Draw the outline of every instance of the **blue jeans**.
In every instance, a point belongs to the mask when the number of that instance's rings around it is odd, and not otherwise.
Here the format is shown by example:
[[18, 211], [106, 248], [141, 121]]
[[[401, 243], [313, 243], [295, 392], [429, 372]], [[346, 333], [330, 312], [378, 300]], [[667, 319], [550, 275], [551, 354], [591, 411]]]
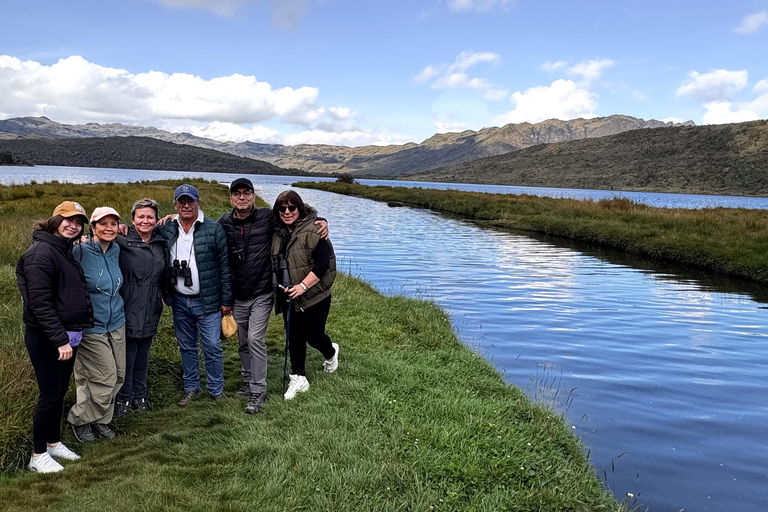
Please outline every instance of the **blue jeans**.
[[217, 395], [223, 393], [224, 388], [223, 369], [223, 352], [220, 340], [221, 324], [221, 311], [205, 314], [199, 297], [192, 298], [179, 294], [175, 294], [172, 307], [174, 326], [182, 360], [184, 391], [195, 391], [200, 387], [199, 362], [197, 340], [199, 332], [204, 356], [207, 388], [211, 395]]

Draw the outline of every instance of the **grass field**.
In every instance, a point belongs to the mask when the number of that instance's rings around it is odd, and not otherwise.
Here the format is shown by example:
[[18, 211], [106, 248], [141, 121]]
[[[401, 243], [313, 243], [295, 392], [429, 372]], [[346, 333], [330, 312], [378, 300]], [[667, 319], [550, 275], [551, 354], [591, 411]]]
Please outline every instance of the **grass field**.
[[401, 187], [368, 186], [336, 182], [306, 183], [295, 185], [403, 205], [414, 206], [449, 213], [487, 225], [510, 230], [534, 232], [587, 242], [662, 261], [669, 261], [768, 284], [768, 211], [734, 208], [676, 209], [651, 207], [625, 198], [604, 199], [596, 201], [541, 197], [528, 195], [497, 194]]
[[[201, 510], [453, 510], [584, 511], [621, 509], [594, 474], [581, 445], [561, 416], [544, 405], [531, 403], [517, 387], [506, 385], [496, 369], [457, 340], [445, 313], [431, 303], [399, 297], [383, 297], [363, 281], [341, 274], [334, 285], [333, 304], [327, 330], [340, 347], [340, 369], [331, 375], [321, 372], [322, 356], [310, 350], [307, 365], [311, 389], [290, 402], [281, 400], [283, 330], [280, 318], [273, 317], [268, 333], [269, 358], [268, 401], [260, 415], [244, 415], [245, 400], [233, 398], [221, 405], [204, 396], [183, 410], [175, 406], [181, 390], [180, 363], [167, 310], [151, 352], [150, 395], [153, 411], [116, 421], [117, 440], [77, 446], [68, 431], [63, 439], [84, 456], [55, 475], [34, 475], [21, 469], [30, 452], [31, 414], [37, 391], [23, 344], [21, 314], [12, 268], [28, 240], [32, 219], [46, 216], [63, 198], [80, 200], [89, 211], [97, 205], [110, 204], [126, 215], [133, 200], [149, 195], [161, 201], [161, 213], [169, 213], [173, 183], [117, 185], [0, 187], [0, 231], [15, 235], [1, 238], [4, 247], [0, 261], [0, 454], [4, 471], [0, 474], [0, 502], [4, 511]], [[227, 208], [227, 190], [218, 185], [199, 183], [205, 213], [215, 217]], [[240, 384], [236, 339], [225, 341], [226, 390], [231, 396]]]

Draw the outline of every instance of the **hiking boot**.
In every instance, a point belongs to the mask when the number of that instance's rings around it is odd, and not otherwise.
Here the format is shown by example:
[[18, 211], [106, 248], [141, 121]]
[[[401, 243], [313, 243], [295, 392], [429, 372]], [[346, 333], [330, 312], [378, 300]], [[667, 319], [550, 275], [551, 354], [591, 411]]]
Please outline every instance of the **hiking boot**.
[[324, 371], [329, 373], [334, 372], [338, 368], [339, 352], [339, 345], [336, 343], [332, 343], [332, 345], [335, 350], [334, 356], [330, 359], [324, 361]]
[[223, 392], [215, 395], [211, 395], [211, 397], [215, 402], [220, 403], [226, 402], [228, 398], [226, 394]]
[[185, 390], [180, 400], [177, 405], [180, 407], [184, 407], [188, 405], [192, 401], [196, 399], [200, 395], [201, 391], [199, 388], [193, 391], [187, 391]]
[[241, 387], [235, 394], [238, 397], [250, 397], [251, 394], [250, 389], [250, 385], [248, 384], [243, 384]]
[[81, 443], [86, 443], [95, 441], [96, 437], [92, 430], [90, 423], [82, 425], [77, 425], [71, 424], [74, 435], [77, 441]]
[[257, 414], [261, 409], [265, 400], [265, 396], [264, 393], [251, 393], [245, 409], [245, 414]]
[[309, 384], [305, 376], [301, 375], [289, 375], [290, 380], [288, 388], [284, 396], [285, 400], [290, 400], [295, 397], [297, 393], [301, 392], [305, 392], [309, 390]]
[[107, 424], [97, 423], [92, 423], [92, 429], [96, 434], [99, 437], [103, 439], [114, 439], [116, 435], [114, 431]]
[[50, 456], [67, 460], [77, 460], [81, 457], [72, 451], [61, 442], [60, 442], [55, 445], [47, 447], [47, 452]]
[[149, 406], [148, 402], [146, 398], [139, 398], [133, 400], [131, 405], [133, 410], [136, 411], [141, 412], [149, 410]]
[[36, 457], [35, 456], [31, 457], [28, 467], [29, 470], [41, 473], [51, 473], [60, 471], [64, 469], [62, 465], [57, 462], [46, 452]]
[[126, 417], [131, 411], [131, 402], [128, 400], [117, 400], [115, 404], [114, 412], [114, 416], [117, 418]]

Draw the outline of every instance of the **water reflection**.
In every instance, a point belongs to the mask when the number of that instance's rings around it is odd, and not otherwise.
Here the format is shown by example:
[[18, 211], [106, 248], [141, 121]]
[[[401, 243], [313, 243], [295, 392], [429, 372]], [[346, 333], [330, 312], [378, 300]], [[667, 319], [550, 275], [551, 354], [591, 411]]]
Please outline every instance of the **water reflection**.
[[[385, 204], [304, 189], [300, 194], [329, 220], [340, 264], [384, 292], [432, 298], [449, 312], [461, 339], [477, 348], [501, 370], [506, 380], [528, 390], [530, 396], [557, 403], [591, 451], [591, 461], [619, 497], [630, 491], [652, 510], [764, 511], [768, 474], [768, 384], [765, 310], [768, 294], [762, 286], [564, 241], [490, 230], [423, 210], [388, 208]], [[289, 178], [258, 178], [257, 191], [270, 203], [293, 179]], [[108, 176], [116, 181], [155, 179], [158, 175], [121, 171]], [[223, 181], [236, 175], [213, 176]], [[179, 172], [166, 175], [178, 179]]]

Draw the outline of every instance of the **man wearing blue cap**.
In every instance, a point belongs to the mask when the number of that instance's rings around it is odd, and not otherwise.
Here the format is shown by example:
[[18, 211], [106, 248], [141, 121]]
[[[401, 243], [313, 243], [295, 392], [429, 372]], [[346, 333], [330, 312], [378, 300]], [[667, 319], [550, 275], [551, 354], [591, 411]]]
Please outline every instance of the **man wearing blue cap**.
[[225, 231], [218, 222], [205, 216], [200, 209], [200, 198], [196, 187], [184, 183], [176, 189], [174, 197], [177, 214], [171, 220], [157, 229], [166, 241], [171, 263], [168, 301], [172, 308], [175, 333], [181, 354], [183, 372], [184, 392], [178, 405], [182, 407], [187, 405], [201, 393], [200, 384], [197, 339], [199, 334], [201, 341], [205, 364], [207, 389], [213, 399], [218, 402], [225, 401], [223, 370], [223, 353], [220, 340], [222, 315], [230, 314], [232, 303], [231, 278]]

